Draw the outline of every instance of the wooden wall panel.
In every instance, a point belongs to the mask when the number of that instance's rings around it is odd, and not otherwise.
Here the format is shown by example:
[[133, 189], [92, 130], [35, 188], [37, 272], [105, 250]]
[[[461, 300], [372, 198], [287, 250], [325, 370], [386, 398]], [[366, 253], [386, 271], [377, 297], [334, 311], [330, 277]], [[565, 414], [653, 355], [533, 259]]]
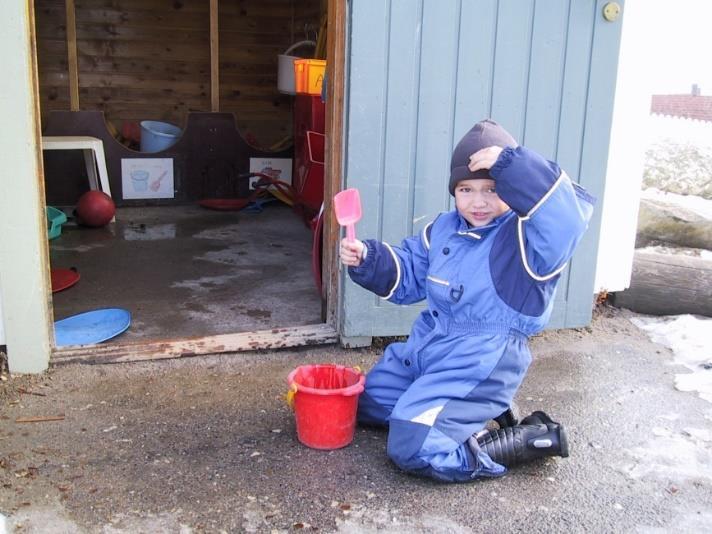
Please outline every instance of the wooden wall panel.
[[[606, 0], [444, 0], [436, 2], [401, 0], [350, 0], [349, 72], [344, 186], [359, 188], [365, 212], [359, 226], [360, 235], [380, 238], [393, 244], [421, 229], [453, 204], [446, 187], [452, 148], [475, 121], [490, 115], [523, 142], [559, 162], [571, 177], [599, 199], [603, 194], [621, 27], [620, 21], [608, 23], [601, 13]], [[342, 336], [357, 338], [406, 334], [423, 305], [397, 307], [362, 290], [345, 277], [338, 310]], [[595, 262], [600, 216], [599, 208], [558, 288], [550, 328], [584, 326], [590, 321], [594, 288]]]
[[[210, 81], [209, 2], [205, 0], [75, 0], [75, 10], [79, 75], [79, 104], [81, 110], [103, 110], [107, 119], [120, 130], [123, 121], [162, 120], [184, 126], [188, 111], [210, 111]], [[277, 92], [277, 55], [285, 51], [293, 42], [309, 37], [315, 40], [323, 8], [323, 0], [219, 0], [220, 112], [234, 112], [239, 128], [249, 140], [267, 147], [290, 135], [292, 128], [292, 98]], [[51, 110], [66, 110], [70, 107], [66, 32], [65, 0], [35, 0], [37, 42], [42, 118]]]

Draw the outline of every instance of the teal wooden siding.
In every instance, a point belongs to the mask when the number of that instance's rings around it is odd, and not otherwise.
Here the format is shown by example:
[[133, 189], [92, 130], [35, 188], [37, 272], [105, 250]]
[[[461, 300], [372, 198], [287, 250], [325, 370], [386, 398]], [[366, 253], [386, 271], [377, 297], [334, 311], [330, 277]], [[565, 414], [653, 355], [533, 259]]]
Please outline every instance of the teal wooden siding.
[[[504, 125], [520, 142], [559, 162], [571, 177], [602, 199], [622, 20], [607, 22], [601, 14], [605, 1], [585, 0], [351, 0], [350, 5], [350, 28], [347, 94], [345, 186], [360, 188], [364, 217], [357, 227], [359, 238], [373, 237], [395, 244], [421, 229], [440, 212], [453, 208], [446, 186], [452, 147], [477, 120], [490, 116]], [[395, 306], [354, 285], [343, 272], [340, 306], [342, 335], [346, 337], [404, 335], [423, 305]], [[600, 205], [589, 231], [559, 285], [551, 327], [579, 327], [590, 322], [600, 215]]]

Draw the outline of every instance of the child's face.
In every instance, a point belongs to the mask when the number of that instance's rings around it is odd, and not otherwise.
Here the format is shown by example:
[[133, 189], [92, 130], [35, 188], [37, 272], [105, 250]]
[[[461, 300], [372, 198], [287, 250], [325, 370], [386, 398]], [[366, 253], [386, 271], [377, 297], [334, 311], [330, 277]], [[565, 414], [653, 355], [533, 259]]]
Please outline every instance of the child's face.
[[495, 191], [495, 184], [494, 180], [486, 179], [469, 179], [460, 181], [455, 188], [455, 201], [456, 207], [461, 216], [473, 227], [480, 227], [485, 226], [497, 217], [503, 214], [510, 209], [508, 205], [501, 200]]

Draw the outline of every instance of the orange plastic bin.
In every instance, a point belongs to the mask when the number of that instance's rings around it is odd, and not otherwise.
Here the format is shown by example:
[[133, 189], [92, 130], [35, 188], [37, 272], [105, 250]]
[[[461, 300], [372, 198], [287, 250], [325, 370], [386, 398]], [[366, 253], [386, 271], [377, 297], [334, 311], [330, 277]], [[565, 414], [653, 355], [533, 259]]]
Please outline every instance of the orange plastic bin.
[[295, 83], [295, 90], [297, 94], [321, 95], [326, 65], [326, 60], [310, 59], [294, 59]]

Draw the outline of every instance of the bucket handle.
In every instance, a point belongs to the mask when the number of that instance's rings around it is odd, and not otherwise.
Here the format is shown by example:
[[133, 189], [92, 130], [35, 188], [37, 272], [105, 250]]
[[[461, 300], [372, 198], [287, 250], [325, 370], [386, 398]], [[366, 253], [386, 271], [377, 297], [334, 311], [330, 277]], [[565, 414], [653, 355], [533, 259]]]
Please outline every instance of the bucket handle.
[[304, 40], [293, 44], [282, 54], [285, 55], [289, 55], [289, 53], [298, 48], [302, 46], [307, 46], [307, 45], [311, 46], [316, 47], [316, 42], [311, 40]]
[[288, 406], [291, 410], [294, 410], [294, 398], [298, 390], [296, 383], [292, 383], [288, 391], [285, 396], [285, 399]]

